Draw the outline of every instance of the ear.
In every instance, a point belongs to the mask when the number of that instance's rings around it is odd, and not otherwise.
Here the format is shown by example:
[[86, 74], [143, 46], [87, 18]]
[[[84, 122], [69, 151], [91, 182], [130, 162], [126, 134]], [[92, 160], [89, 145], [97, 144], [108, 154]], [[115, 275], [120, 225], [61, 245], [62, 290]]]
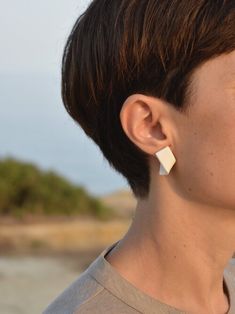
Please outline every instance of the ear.
[[171, 122], [171, 118], [169, 110], [169, 104], [167, 107], [167, 104], [158, 98], [148, 96], [141, 94], [133, 94], [127, 98], [123, 104], [120, 114], [120, 118], [123, 129], [126, 134], [132, 142], [136, 145], [142, 150], [148, 154], [153, 155], [158, 151], [166, 146], [172, 147]]

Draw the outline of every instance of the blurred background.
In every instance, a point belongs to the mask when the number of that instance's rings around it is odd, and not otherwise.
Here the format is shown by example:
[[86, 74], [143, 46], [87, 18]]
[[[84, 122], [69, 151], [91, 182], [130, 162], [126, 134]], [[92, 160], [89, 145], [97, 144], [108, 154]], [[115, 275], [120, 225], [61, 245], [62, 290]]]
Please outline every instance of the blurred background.
[[95, 145], [69, 116], [63, 106], [60, 94], [60, 76], [62, 52], [68, 35], [76, 19], [85, 9], [90, 1], [86, 0], [36, 0], [6, 1], [0, 0], [1, 7], [0, 16], [0, 35], [1, 39], [0, 62], [0, 313], [9, 314], [26, 314], [39, 313], [84, 270], [95, 257], [106, 247], [124, 235], [128, 228], [132, 219], [136, 203], [123, 177], [111, 168]]

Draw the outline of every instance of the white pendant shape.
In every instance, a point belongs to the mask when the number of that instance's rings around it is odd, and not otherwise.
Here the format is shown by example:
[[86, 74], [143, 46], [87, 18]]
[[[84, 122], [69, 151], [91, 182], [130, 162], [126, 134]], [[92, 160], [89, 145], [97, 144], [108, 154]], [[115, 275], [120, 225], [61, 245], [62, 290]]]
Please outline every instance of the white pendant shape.
[[169, 173], [176, 161], [176, 159], [171, 150], [169, 146], [168, 146], [164, 148], [155, 153], [155, 154], [158, 159], [160, 163], [160, 167], [159, 172], [160, 175], [168, 175]]

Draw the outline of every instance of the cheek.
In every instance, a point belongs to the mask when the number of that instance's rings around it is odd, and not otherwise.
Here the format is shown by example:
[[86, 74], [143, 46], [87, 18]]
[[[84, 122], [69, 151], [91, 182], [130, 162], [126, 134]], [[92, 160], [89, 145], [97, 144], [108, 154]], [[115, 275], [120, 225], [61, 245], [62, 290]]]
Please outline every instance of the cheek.
[[177, 151], [177, 165], [175, 173], [176, 175], [177, 188], [182, 197], [192, 201], [198, 202], [213, 206], [235, 208], [235, 123], [231, 123], [227, 118], [226, 123], [219, 118], [220, 124], [217, 119], [212, 119], [208, 117], [204, 117], [197, 126], [193, 124], [188, 128], [187, 135], [183, 137], [185, 139], [179, 145]]

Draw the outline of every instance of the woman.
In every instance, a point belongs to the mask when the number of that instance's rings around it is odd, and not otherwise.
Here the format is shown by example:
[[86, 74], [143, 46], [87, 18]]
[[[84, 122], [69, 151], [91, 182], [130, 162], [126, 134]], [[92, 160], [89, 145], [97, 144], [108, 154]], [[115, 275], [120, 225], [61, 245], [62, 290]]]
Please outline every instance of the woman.
[[137, 201], [135, 216], [129, 229], [123, 238], [106, 248], [74, 282], [48, 306], [44, 314], [77, 313], [116, 313], [193, 313], [208, 314], [235, 313], [235, 269], [233, 255], [235, 248], [235, 23], [235, 0], [94, 0], [76, 22], [69, 37], [64, 51], [62, 71], [62, 95], [64, 104], [68, 112], [90, 138], [96, 143], [111, 166], [126, 178]]

